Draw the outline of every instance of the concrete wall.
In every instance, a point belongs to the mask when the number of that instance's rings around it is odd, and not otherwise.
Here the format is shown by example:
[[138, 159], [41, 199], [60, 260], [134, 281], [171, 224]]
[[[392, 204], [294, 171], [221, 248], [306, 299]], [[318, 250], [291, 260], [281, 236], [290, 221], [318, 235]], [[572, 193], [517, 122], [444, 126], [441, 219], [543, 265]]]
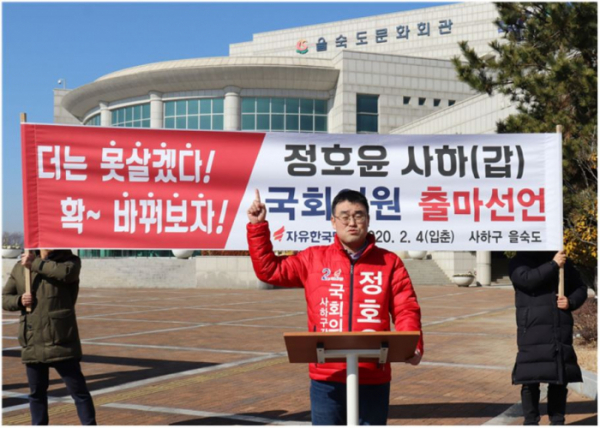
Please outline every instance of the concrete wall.
[[18, 259], [8, 259], [2, 258], [2, 284], [0, 285], [4, 286], [9, 276], [12, 269], [17, 262]]
[[81, 125], [82, 123], [74, 116], [65, 109], [61, 104], [62, 100], [66, 94], [70, 92], [70, 90], [64, 89], [54, 89], [54, 109], [53, 122], [57, 124], [74, 125]]
[[[126, 258], [82, 259], [81, 287], [88, 288], [156, 288], [259, 289], [269, 289], [274, 287], [257, 279], [249, 257], [237, 257], [221, 256], [217, 257], [203, 256], [184, 260], [173, 258]], [[450, 283], [449, 278], [444, 277], [443, 270], [449, 276], [475, 269], [475, 253], [438, 252], [432, 254], [433, 260], [416, 260], [404, 259], [413, 280], [413, 285], [434, 284], [440, 285]], [[17, 259], [2, 259], [3, 273], [2, 283], [5, 283]], [[436, 262], [442, 270], [432, 264]]]
[[228, 256], [210, 257], [204, 256], [195, 258], [196, 266], [196, 288], [224, 288], [247, 289], [262, 289], [273, 288], [270, 285], [262, 282], [257, 279], [253, 269], [250, 257], [232, 257]]
[[194, 259], [182, 260], [174, 258], [108, 258], [104, 259], [82, 259], [81, 286], [88, 288], [122, 288], [195, 288], [195, 264]]
[[[217, 288], [240, 289], [264, 289], [273, 287], [258, 280], [255, 275], [249, 257], [230, 257], [226, 256], [210, 257], [205, 256], [183, 260], [175, 258], [126, 258], [82, 259], [81, 287], [90, 288]], [[4, 285], [13, 267], [17, 263], [17, 259], [2, 259]]]
[[[269, 289], [274, 287], [257, 279], [249, 257], [239, 257], [221, 256], [215, 257], [203, 256], [183, 260], [175, 258], [124, 258], [82, 259], [81, 287], [88, 288], [155, 288], [258, 289]], [[475, 266], [475, 252], [470, 258], [470, 253], [432, 252], [432, 257], [447, 275], [473, 270]], [[445, 284], [450, 281], [439, 274], [436, 266], [429, 265], [433, 261], [405, 260], [415, 284]], [[18, 259], [2, 259], [3, 275], [1, 283], [5, 283]]]
[[474, 272], [476, 268], [476, 251], [459, 251], [455, 252], [449, 251], [440, 251], [438, 252], [431, 252], [431, 257], [450, 279], [455, 274]]
[[515, 105], [511, 103], [509, 97], [499, 94], [492, 96], [485, 94], [478, 94], [459, 102], [454, 105], [391, 131], [392, 134], [485, 134], [496, 133], [496, 123], [512, 114], [518, 113]]
[[[346, 50], [333, 60], [333, 65], [341, 70], [337, 85], [329, 130], [330, 133], [356, 133], [356, 102], [357, 94], [379, 95], [379, 108], [378, 117], [380, 134], [388, 134], [400, 127], [440, 111], [454, 108], [448, 107], [450, 99], [457, 102], [472, 97], [475, 92], [467, 85], [457, 80], [455, 69], [449, 60], [445, 60], [359, 52]], [[419, 105], [419, 98], [425, 98], [425, 104]], [[404, 104], [404, 97], [410, 97], [409, 104]], [[439, 106], [434, 106], [434, 100], [439, 100]]]

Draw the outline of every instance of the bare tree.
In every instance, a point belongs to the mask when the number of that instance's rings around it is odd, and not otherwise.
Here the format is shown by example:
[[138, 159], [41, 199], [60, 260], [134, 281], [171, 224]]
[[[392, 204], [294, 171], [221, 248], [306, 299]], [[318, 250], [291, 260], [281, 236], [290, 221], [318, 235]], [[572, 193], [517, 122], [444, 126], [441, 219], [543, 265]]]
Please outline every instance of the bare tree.
[[23, 248], [24, 244], [24, 236], [23, 232], [15, 232], [3, 231], [2, 238], [2, 244], [3, 248]]

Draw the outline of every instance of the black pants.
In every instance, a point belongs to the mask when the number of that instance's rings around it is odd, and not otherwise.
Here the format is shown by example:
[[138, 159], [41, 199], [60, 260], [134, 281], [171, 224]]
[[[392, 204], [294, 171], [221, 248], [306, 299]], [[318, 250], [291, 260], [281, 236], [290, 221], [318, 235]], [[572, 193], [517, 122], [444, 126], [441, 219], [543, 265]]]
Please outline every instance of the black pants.
[[65, 383], [68, 391], [74, 400], [77, 410], [78, 415], [82, 425], [96, 425], [95, 410], [91, 395], [88, 390], [85, 379], [82, 373], [80, 364], [78, 359], [70, 359], [52, 363], [44, 364], [40, 363], [34, 364], [26, 364], [26, 369], [30, 390], [29, 398], [32, 421], [32, 425], [48, 425], [49, 421], [48, 410], [48, 401], [47, 392], [49, 385], [49, 367], [55, 368]]
[[[548, 389], [547, 410], [551, 425], [564, 425], [565, 421], [567, 394], [567, 385], [549, 384]], [[540, 383], [534, 384], [526, 384], [522, 385], [521, 396], [523, 411], [525, 419], [523, 425], [538, 425], [540, 420], [539, 404], [540, 398]]]

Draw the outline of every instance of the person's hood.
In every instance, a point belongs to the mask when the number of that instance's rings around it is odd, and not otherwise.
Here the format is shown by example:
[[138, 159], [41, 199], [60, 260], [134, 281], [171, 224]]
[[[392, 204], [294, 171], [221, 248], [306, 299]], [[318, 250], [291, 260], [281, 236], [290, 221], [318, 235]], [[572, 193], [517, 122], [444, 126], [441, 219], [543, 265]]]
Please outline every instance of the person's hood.
[[518, 255], [523, 258], [530, 260], [537, 265], [540, 265], [549, 262], [553, 259], [556, 254], [556, 251], [533, 251], [531, 252], [518, 252]]
[[48, 259], [57, 262], [62, 262], [67, 260], [73, 257], [74, 256], [71, 250], [54, 250], [49, 254]]

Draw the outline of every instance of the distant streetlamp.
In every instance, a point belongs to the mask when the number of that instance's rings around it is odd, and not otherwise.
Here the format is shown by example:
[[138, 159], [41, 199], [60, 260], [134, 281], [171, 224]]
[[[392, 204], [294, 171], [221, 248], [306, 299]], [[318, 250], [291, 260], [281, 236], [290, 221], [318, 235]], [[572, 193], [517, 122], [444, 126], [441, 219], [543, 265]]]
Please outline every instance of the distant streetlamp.
[[63, 85], [63, 89], [66, 89], [66, 79], [62, 79], [62, 78], [58, 80], [58, 84], [61, 85]]

